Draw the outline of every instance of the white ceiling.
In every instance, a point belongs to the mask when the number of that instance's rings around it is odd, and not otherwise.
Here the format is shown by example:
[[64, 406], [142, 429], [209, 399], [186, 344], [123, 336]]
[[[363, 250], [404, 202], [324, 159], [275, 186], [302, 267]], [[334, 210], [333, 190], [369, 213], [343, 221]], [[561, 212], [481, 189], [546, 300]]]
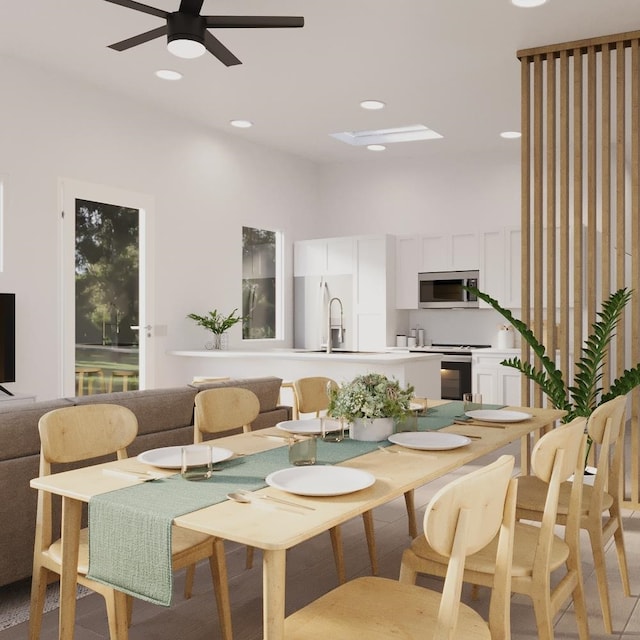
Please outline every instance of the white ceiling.
[[[517, 9], [506, 0], [204, 0], [203, 15], [302, 15], [306, 25], [300, 29], [221, 30], [214, 33], [244, 64], [228, 68], [209, 54], [195, 60], [181, 60], [170, 55], [162, 38], [121, 53], [108, 49], [107, 45], [162, 25], [161, 19], [99, 0], [3, 0], [0, 4], [0, 53], [61, 71], [192, 120], [204, 126], [224, 130], [233, 135], [320, 162], [335, 162], [390, 157], [433, 157], [443, 153], [485, 152], [517, 143], [499, 138], [499, 131], [519, 129], [519, 64], [515, 55], [518, 49], [640, 29], [640, 0], [550, 0], [548, 5], [533, 9]], [[392, 145], [382, 154], [343, 144], [328, 135], [339, 131], [394, 127], [421, 123], [444, 135], [444, 139]], [[185, 75], [180, 82], [159, 81], [152, 72], [161, 68], [176, 69]], [[388, 104], [384, 111], [366, 112], [358, 106], [362, 99], [380, 99]], [[177, 9], [180, 0], [144, 0], [148, 4], [171, 12]], [[234, 118], [249, 119], [256, 124], [249, 130], [236, 130], [227, 124]]]

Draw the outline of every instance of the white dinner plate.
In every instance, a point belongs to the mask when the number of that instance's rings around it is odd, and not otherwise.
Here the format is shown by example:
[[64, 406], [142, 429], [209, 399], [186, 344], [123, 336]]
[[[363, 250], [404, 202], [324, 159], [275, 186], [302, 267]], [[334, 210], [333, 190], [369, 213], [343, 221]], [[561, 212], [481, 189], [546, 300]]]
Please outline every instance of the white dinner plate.
[[[137, 460], [143, 463], [162, 468], [181, 469], [182, 446], [170, 446], [149, 450], [141, 453], [137, 456]], [[212, 451], [212, 462], [216, 463], [230, 458], [234, 455], [232, 451], [219, 447], [211, 447]], [[206, 457], [204, 453], [206, 445], [202, 445], [203, 451], [203, 463], [206, 463]], [[188, 445], [193, 447], [196, 445]]]
[[467, 411], [465, 415], [473, 419], [478, 420], [492, 422], [519, 422], [529, 419], [533, 416], [528, 413], [516, 411], [496, 410], [475, 410], [471, 411]]
[[428, 450], [445, 450], [457, 448], [464, 446], [472, 442], [468, 437], [451, 433], [429, 431], [427, 432], [404, 432], [393, 434], [387, 439], [391, 442], [411, 449]]
[[[290, 420], [278, 423], [276, 426], [280, 429], [289, 433], [301, 435], [321, 435], [321, 421], [319, 417], [310, 419]], [[330, 420], [326, 430], [328, 432], [340, 430], [339, 422]]]
[[305, 467], [292, 467], [279, 470], [268, 475], [265, 480], [269, 486], [294, 494], [309, 496], [336, 496], [351, 493], [371, 486], [375, 481], [375, 477], [369, 473], [358, 469], [336, 466], [309, 466]]

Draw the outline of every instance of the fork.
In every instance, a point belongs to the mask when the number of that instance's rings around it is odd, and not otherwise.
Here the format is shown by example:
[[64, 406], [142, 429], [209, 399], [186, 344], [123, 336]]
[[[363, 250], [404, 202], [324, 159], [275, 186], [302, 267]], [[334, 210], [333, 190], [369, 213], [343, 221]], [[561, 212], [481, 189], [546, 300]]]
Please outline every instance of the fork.
[[276, 502], [287, 505], [310, 510], [315, 510], [315, 508], [310, 506], [301, 504], [301, 503], [290, 501], [268, 495], [262, 494], [259, 495], [249, 491], [240, 489], [236, 492], [244, 495], [251, 499], [258, 498], [271, 501]]

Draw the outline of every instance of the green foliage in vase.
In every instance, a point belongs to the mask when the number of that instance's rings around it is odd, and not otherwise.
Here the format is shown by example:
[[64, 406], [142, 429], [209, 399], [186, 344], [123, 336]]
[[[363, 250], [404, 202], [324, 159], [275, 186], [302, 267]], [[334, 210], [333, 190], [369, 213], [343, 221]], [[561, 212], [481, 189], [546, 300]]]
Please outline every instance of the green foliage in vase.
[[187, 316], [201, 326], [215, 334], [222, 334], [237, 323], [243, 320], [242, 316], [237, 316], [237, 307], [227, 316], [225, 316], [214, 309], [204, 316], [192, 313]]
[[517, 357], [504, 360], [501, 364], [518, 370], [538, 385], [554, 406], [567, 412], [562, 422], [568, 422], [578, 416], [589, 417], [596, 407], [620, 395], [624, 395], [640, 384], [640, 363], [631, 369], [626, 370], [612, 383], [606, 392], [602, 387], [603, 369], [607, 355], [608, 347], [614, 335], [621, 315], [631, 296], [631, 291], [623, 288], [611, 294], [597, 314], [598, 318], [592, 325], [592, 331], [585, 341], [580, 358], [574, 363], [576, 372], [573, 386], [567, 386], [562, 373], [556, 366], [554, 361], [546, 355], [546, 349], [524, 322], [514, 317], [509, 310], [502, 307], [497, 300], [473, 287], [466, 287], [469, 291], [488, 304], [512, 324], [539, 359], [540, 368]]
[[356, 377], [350, 382], [338, 388], [329, 388], [329, 395], [330, 401], [327, 412], [331, 417], [343, 418], [350, 422], [357, 418], [371, 419], [380, 418], [390, 418], [401, 419], [407, 416], [410, 410], [410, 401], [413, 396], [414, 389], [410, 384], [403, 390], [398, 381], [377, 373], [369, 373]]

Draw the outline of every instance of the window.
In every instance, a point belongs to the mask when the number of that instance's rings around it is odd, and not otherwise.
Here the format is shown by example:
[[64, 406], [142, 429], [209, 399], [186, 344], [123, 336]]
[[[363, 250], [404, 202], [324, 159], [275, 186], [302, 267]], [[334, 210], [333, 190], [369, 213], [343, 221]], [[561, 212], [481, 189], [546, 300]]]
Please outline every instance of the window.
[[242, 283], [243, 305], [243, 339], [247, 340], [279, 338], [280, 331], [281, 269], [281, 234], [277, 232], [243, 226], [243, 279]]

